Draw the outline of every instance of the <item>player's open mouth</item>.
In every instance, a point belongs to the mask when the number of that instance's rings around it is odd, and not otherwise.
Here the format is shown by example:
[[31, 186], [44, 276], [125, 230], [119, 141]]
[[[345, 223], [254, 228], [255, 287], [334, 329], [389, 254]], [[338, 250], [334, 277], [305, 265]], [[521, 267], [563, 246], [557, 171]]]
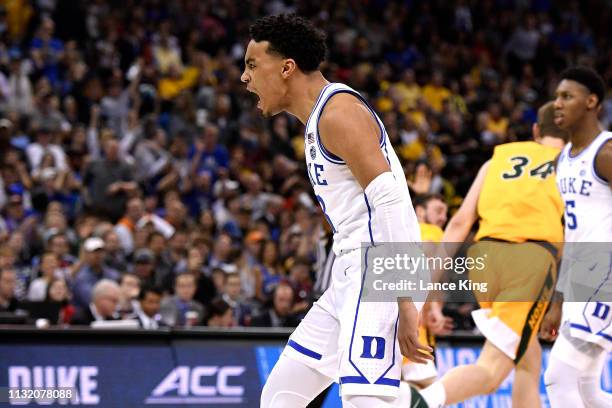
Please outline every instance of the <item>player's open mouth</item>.
[[559, 112], [555, 112], [554, 115], [554, 123], [558, 125], [563, 122], [563, 114]]
[[261, 98], [257, 93], [256, 91], [252, 90], [247, 88], [247, 92], [248, 91], [256, 96], [257, 96], [257, 108], [261, 109]]

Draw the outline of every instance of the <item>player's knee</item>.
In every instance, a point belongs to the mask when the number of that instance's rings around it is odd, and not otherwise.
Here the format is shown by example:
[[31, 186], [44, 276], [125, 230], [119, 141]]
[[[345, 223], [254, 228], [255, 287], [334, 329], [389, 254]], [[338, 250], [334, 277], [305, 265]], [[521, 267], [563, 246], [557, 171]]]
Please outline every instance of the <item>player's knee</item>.
[[260, 400], [260, 408], [278, 408], [293, 407], [302, 408], [308, 406], [309, 400], [304, 396], [292, 391], [280, 389], [274, 385], [272, 381], [267, 381], [263, 388]]
[[507, 376], [507, 373], [503, 372], [499, 368], [498, 366], [486, 365], [482, 364], [477, 364], [481, 369], [485, 375], [484, 378], [485, 380], [482, 385], [483, 389], [483, 394], [490, 394], [495, 392], [501, 385]]

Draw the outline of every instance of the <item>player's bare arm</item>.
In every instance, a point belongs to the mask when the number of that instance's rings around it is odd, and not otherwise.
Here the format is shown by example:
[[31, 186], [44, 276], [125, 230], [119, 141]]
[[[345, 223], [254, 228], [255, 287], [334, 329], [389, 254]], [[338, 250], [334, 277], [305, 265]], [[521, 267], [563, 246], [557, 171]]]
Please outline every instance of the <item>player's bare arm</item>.
[[[479, 198], [490, 163], [490, 161], [486, 161], [481, 167], [465, 198], [456, 214], [452, 217], [445, 229], [442, 241], [450, 243], [459, 243], [464, 241], [469, 233], [472, 227], [478, 218], [477, 206]], [[451, 256], [455, 253], [449, 255]]]
[[[379, 145], [380, 131], [378, 126], [369, 110], [356, 98], [349, 94], [338, 94], [332, 98], [326, 107], [319, 121], [319, 129], [320, 137], [326, 149], [343, 159], [357, 180], [364, 190], [380, 175], [391, 171], [389, 164], [383, 155]], [[400, 314], [398, 332], [398, 340], [403, 355], [412, 361], [418, 363], [424, 363], [434, 357], [421, 350], [431, 351], [430, 347], [419, 342], [418, 337], [418, 312], [413, 302], [406, 300], [398, 300]]]
[[608, 184], [612, 190], [612, 140], [609, 140], [603, 145], [597, 155], [595, 160], [595, 164], [596, 170], [598, 175], [608, 181]]
[[344, 160], [359, 183], [364, 189], [381, 173], [390, 171], [389, 164], [383, 155], [379, 145], [380, 129], [366, 106], [354, 96], [346, 93], [341, 93], [332, 97], [324, 110], [319, 122], [320, 137], [326, 149]]

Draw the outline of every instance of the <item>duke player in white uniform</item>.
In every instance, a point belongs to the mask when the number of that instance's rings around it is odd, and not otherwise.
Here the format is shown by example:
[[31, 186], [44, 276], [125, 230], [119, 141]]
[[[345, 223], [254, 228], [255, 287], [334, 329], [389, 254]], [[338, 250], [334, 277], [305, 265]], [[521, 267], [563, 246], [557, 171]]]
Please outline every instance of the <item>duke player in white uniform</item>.
[[558, 288], [562, 290], [568, 302], [563, 305], [563, 323], [558, 333], [561, 310], [561, 302], [553, 303], [544, 320], [541, 330], [542, 337], [556, 340], [550, 355], [549, 365], [545, 374], [545, 383], [552, 408], [612, 407], [612, 397], [600, 389], [600, 374], [612, 345], [612, 304], [611, 299], [600, 298], [595, 302], [573, 292], [578, 283], [596, 279], [597, 283], [590, 285], [594, 297], [612, 286], [612, 133], [602, 130], [597, 118], [605, 93], [605, 84], [599, 75], [590, 68], [578, 67], [569, 69], [562, 73], [554, 104], [555, 112], [555, 123], [562, 129], [569, 131], [571, 140], [558, 157], [556, 173], [557, 183], [565, 205], [565, 248]]
[[417, 335], [419, 304], [410, 300], [376, 303], [360, 302], [363, 275], [360, 247], [378, 242], [420, 242], [419, 227], [410, 199], [405, 176], [381, 121], [360, 95], [346, 85], [328, 82], [318, 69], [326, 53], [324, 36], [307, 21], [294, 15], [280, 15], [261, 18], [250, 28], [251, 39], [245, 53], [245, 69], [241, 77], [248, 89], [259, 97], [258, 107], [266, 117], [285, 111], [295, 116], [306, 126], [305, 141], [308, 175], [322, 209], [334, 232], [333, 250], [337, 257], [333, 266], [331, 286], [315, 304], [293, 334], [264, 386], [261, 398], [261, 407], [304, 407], [334, 381], [340, 381], [344, 407], [382, 407], [409, 406], [411, 390], [400, 387], [401, 354], [418, 364], [432, 358], [421, 350], [432, 350], [427, 346], [419, 343]]

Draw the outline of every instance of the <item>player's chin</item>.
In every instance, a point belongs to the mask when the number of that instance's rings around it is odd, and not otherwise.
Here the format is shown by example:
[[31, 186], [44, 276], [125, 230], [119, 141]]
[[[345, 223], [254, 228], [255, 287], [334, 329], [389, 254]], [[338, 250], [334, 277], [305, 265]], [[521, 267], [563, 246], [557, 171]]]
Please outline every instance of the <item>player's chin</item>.
[[554, 117], [553, 122], [554, 120], [555, 125], [561, 129], [563, 129], [565, 128], [565, 124], [566, 122], [564, 117], [561, 117], [557, 116], [559, 117]]

